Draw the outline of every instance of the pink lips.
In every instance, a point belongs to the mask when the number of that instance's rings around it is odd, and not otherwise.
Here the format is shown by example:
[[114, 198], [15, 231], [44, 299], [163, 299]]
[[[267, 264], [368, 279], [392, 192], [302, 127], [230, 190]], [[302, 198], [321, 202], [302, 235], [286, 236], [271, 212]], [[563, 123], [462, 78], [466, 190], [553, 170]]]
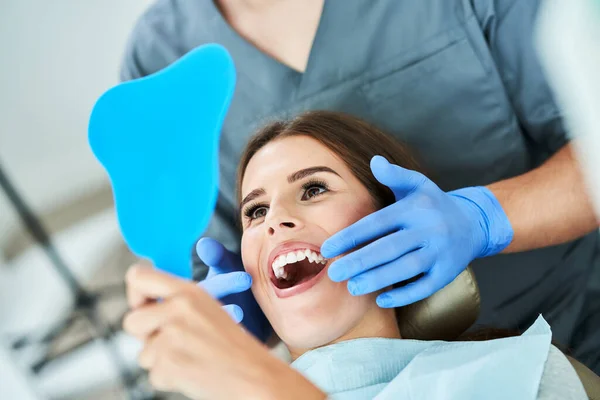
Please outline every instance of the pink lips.
[[[309, 249], [320, 254], [320, 247], [306, 242], [287, 242], [279, 245], [272, 250], [269, 256], [268, 261], [269, 277], [274, 279], [274, 273], [272, 267], [273, 262], [279, 255], [288, 253], [293, 251]], [[328, 265], [327, 263], [321, 271], [311, 279], [293, 287], [285, 289], [280, 289], [276, 287], [270, 279], [269, 280], [274, 291], [277, 297], [281, 298], [285, 298], [297, 295], [306, 291], [315, 285], [325, 276]]]

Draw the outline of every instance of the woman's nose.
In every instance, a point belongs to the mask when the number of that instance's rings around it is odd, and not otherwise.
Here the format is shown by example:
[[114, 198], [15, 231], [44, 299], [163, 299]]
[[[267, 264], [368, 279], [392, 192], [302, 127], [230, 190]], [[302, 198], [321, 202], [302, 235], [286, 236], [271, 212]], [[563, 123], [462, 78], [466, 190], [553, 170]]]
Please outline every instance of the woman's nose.
[[268, 222], [268, 235], [274, 235], [279, 232], [279, 233], [290, 232], [298, 229], [301, 227], [301, 223], [299, 219], [292, 216], [285, 212], [281, 212], [276, 215], [272, 215]]
[[[283, 231], [284, 230], [287, 228], [291, 229], [295, 228], [296, 225], [292, 222], [290, 221], [288, 222], [283, 222], [279, 223], [279, 229]], [[274, 235], [277, 230], [277, 228], [273, 226], [270, 226], [269, 229], [269, 233], [270, 235]]]

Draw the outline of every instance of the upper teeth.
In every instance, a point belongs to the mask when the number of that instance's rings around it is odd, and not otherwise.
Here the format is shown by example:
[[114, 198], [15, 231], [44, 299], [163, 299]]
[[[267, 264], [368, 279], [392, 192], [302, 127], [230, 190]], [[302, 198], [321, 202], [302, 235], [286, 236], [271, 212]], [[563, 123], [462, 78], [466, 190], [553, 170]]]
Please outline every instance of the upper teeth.
[[325, 260], [323, 256], [309, 249], [299, 250], [294, 251], [284, 254], [277, 256], [273, 262], [272, 266], [274, 273], [277, 278], [287, 278], [287, 274], [284, 268], [285, 265], [295, 263], [302, 260], [307, 259], [312, 263], [317, 263], [326, 264], [327, 260]]

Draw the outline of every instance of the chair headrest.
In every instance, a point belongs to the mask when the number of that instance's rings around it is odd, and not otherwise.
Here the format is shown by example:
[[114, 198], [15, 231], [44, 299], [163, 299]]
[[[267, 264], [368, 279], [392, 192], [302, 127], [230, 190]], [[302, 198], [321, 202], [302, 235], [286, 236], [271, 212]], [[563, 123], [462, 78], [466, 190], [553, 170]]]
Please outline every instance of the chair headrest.
[[584, 365], [578, 361], [571, 357], [567, 356], [567, 358], [571, 363], [575, 370], [582, 383], [587, 394], [590, 400], [600, 400], [600, 377]]
[[479, 316], [480, 306], [480, 295], [478, 286], [472, 269], [468, 267], [451, 283], [428, 298], [401, 308], [397, 311], [399, 327], [401, 336], [406, 339], [431, 340], [454, 340], [472, 326]]

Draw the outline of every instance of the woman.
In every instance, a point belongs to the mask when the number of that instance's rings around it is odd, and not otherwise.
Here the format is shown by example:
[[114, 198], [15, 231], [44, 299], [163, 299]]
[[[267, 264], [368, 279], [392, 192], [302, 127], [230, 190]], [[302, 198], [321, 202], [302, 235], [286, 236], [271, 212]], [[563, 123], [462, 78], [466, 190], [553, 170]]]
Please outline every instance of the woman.
[[[138, 362], [150, 371], [150, 380], [157, 389], [179, 391], [192, 398], [323, 399], [326, 395], [338, 398], [372, 398], [383, 390], [395, 397], [408, 388], [420, 367], [414, 362], [425, 352], [435, 349], [429, 356], [434, 368], [443, 360], [446, 371], [438, 377], [430, 372], [428, 380], [433, 386], [440, 385], [439, 377], [456, 371], [456, 380], [465, 379], [467, 390], [481, 390], [486, 385], [503, 384], [503, 370], [519, 371], [519, 365], [531, 365], [509, 380], [509, 392], [524, 398], [554, 398], [586, 398], [582, 386], [566, 358], [549, 347], [549, 335], [521, 337], [528, 343], [524, 351], [524, 342], [498, 342], [500, 353], [486, 347], [484, 360], [467, 374], [461, 369], [462, 357], [473, 357], [476, 344], [455, 346], [445, 343], [402, 340], [393, 308], [380, 308], [375, 300], [379, 292], [361, 296], [351, 296], [345, 282], [333, 282], [326, 274], [335, 259], [324, 259], [320, 253], [320, 245], [334, 233], [395, 201], [393, 192], [383, 184], [386, 169], [406, 168], [417, 169], [416, 163], [406, 148], [365, 122], [343, 114], [328, 112], [309, 112], [289, 121], [270, 124], [251, 139], [240, 161], [237, 184], [244, 267], [252, 279], [252, 292], [275, 331], [289, 349], [296, 371], [274, 357], [256, 340], [238, 328], [216, 302], [192, 283], [184, 282], [150, 269], [133, 268], [128, 275], [128, 296], [132, 311], [124, 321], [125, 330], [146, 342]], [[546, 387], [551, 369], [558, 369], [563, 378], [559, 389]], [[519, 363], [514, 363], [511, 352], [519, 351]], [[493, 368], [493, 377], [485, 376], [486, 368]], [[549, 361], [539, 384], [547, 356]], [[162, 302], [150, 301], [162, 297]]]

